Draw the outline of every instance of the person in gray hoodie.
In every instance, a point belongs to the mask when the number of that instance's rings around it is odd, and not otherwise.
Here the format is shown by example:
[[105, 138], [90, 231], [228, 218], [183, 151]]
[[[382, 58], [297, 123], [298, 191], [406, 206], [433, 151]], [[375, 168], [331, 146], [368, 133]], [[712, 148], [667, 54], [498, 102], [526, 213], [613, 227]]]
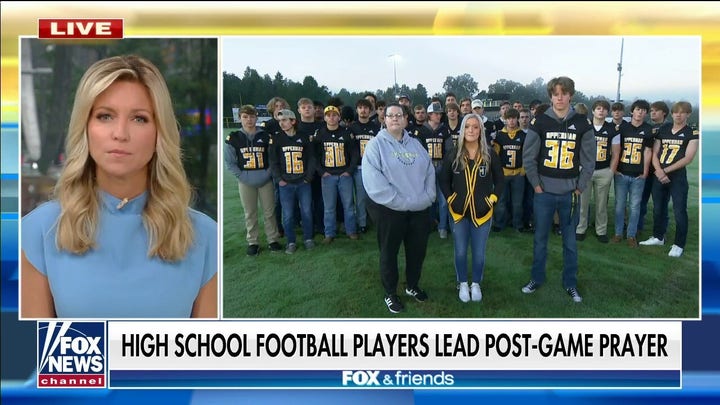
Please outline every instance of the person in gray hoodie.
[[262, 128], [256, 127], [257, 119], [257, 110], [251, 105], [245, 105], [240, 108], [241, 129], [230, 133], [225, 139], [224, 150], [224, 159], [226, 168], [238, 179], [239, 192], [244, 211], [247, 231], [246, 238], [248, 243], [247, 254], [251, 256], [257, 256], [260, 251], [259, 243], [258, 212], [258, 199], [261, 205], [264, 221], [265, 234], [271, 251], [281, 251], [283, 247], [279, 242], [280, 236], [275, 215], [275, 197], [268, 156], [268, 149], [271, 142], [270, 137]]
[[406, 294], [421, 302], [427, 300], [428, 296], [418, 285], [426, 252], [431, 223], [429, 208], [436, 199], [436, 190], [435, 170], [426, 149], [404, 129], [407, 125], [408, 113], [400, 104], [392, 103], [386, 107], [386, 128], [382, 129], [366, 146], [362, 164], [362, 178], [365, 189], [369, 197], [368, 210], [377, 227], [377, 235], [380, 253], [380, 274], [385, 293], [384, 301], [391, 313], [399, 313], [405, 308], [397, 295], [398, 273], [398, 256], [400, 245], [404, 242], [406, 267]]
[[534, 118], [527, 133], [523, 154], [523, 161], [527, 179], [534, 188], [534, 202], [535, 224], [533, 259], [531, 279], [522, 289], [522, 293], [532, 293], [545, 282], [548, 236], [556, 209], [559, 215], [563, 241], [563, 267], [562, 280], [563, 286], [574, 302], [581, 302], [582, 298], [577, 289], [578, 258], [575, 231], [578, 224], [580, 207], [579, 198], [591, 179], [595, 166], [596, 144], [592, 125], [587, 117], [576, 113], [571, 107], [570, 101], [575, 92], [574, 81], [568, 77], [563, 76], [551, 79], [546, 87], [553, 106]]

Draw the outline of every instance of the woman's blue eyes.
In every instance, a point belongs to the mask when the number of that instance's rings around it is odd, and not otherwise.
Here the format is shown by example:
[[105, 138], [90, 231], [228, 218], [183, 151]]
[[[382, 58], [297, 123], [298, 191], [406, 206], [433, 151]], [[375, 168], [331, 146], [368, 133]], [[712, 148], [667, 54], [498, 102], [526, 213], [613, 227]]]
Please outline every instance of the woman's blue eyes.
[[[97, 114], [96, 118], [101, 121], [109, 121], [113, 119], [114, 118], [110, 115], [112, 114], [104, 113], [99, 113], [101, 114]], [[142, 116], [133, 116], [132, 120], [139, 123], [148, 123], [149, 121], [148, 117]]]

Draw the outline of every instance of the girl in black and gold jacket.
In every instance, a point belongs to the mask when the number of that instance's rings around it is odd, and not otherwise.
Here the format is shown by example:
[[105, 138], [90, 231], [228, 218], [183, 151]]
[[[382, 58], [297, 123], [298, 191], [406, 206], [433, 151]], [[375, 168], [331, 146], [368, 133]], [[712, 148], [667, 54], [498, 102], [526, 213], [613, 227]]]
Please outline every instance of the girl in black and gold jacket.
[[[456, 275], [459, 283], [459, 299], [464, 302], [481, 300], [482, 296], [480, 285], [483, 277], [486, 244], [492, 224], [493, 207], [502, 193], [504, 185], [504, 177], [501, 162], [492, 148], [487, 145], [481, 118], [475, 114], [468, 114], [463, 119], [460, 130], [457, 149], [446, 155], [440, 175], [440, 187], [448, 203], [448, 207], [455, 224], [453, 231]], [[472, 252], [472, 284], [468, 286], [467, 263], [467, 252], [470, 241]]]

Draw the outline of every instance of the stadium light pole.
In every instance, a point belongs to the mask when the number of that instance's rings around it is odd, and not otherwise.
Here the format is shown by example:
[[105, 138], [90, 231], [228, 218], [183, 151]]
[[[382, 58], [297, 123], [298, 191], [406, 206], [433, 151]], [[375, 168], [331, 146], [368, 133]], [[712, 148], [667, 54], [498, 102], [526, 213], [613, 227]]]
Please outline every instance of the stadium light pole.
[[390, 59], [391, 57], [393, 61], [394, 82], [394, 90], [396, 94], [395, 94], [396, 96], [398, 91], [397, 76], [397, 60], [399, 59], [400, 55], [396, 53], [389, 55]]
[[622, 63], [624, 44], [624, 36], [621, 41], [620, 59], [618, 64], [617, 65], [618, 77], [618, 81], [616, 98], [615, 102], [621, 102], [621, 91], [620, 93], [621, 87], [622, 67]]

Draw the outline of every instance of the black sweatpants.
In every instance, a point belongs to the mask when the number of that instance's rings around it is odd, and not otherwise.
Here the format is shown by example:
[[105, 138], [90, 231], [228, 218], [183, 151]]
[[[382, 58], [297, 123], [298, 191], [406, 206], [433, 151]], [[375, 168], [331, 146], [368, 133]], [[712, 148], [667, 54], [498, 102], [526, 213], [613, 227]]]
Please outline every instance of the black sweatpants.
[[380, 271], [381, 281], [386, 294], [397, 294], [397, 288], [399, 275], [398, 262], [399, 247], [404, 243], [405, 253], [405, 267], [407, 287], [417, 287], [421, 274], [423, 264], [426, 254], [431, 222], [429, 208], [422, 211], [406, 211], [402, 212], [393, 210], [369, 200], [367, 208], [372, 220], [377, 226], [377, 236], [380, 254]]

